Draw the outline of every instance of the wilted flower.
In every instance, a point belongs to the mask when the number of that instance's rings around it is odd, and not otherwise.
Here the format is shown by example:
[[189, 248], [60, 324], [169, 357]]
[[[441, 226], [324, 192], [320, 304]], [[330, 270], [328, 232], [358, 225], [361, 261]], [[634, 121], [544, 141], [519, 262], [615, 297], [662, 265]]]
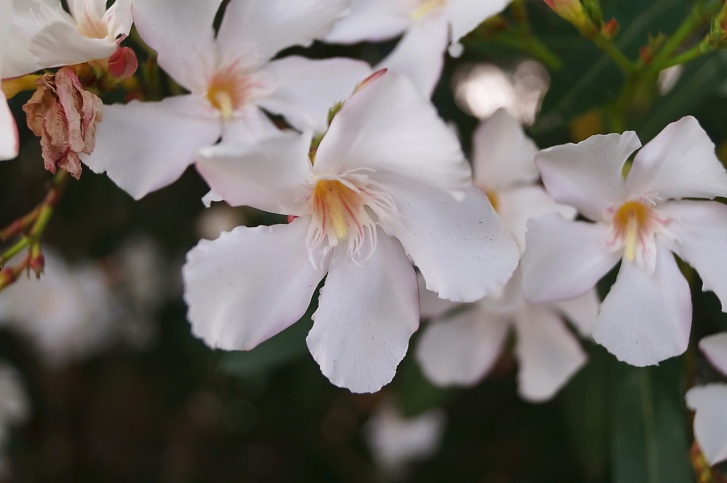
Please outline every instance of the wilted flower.
[[257, 145], [223, 146], [203, 150], [198, 168], [213, 190], [233, 205], [246, 205], [295, 217], [291, 224], [251, 228], [239, 227], [214, 241], [201, 241], [189, 254], [183, 273], [193, 332], [215, 348], [249, 350], [297, 321], [305, 312], [318, 284], [328, 273], [307, 341], [312, 355], [331, 382], [358, 392], [374, 392], [391, 380], [420, 318], [416, 273], [408, 257], [420, 268], [429, 288], [445, 298], [461, 301], [475, 301], [503, 284], [514, 270], [518, 252], [483, 193], [470, 185], [470, 171], [453, 133], [438, 117], [431, 104], [414, 91], [409, 82], [394, 73], [378, 74], [344, 103], [316, 150], [313, 165], [309, 157], [310, 136], [281, 135]]
[[[727, 407], [727, 383], [712, 383], [704, 386], [694, 387], [687, 392], [686, 396], [687, 406], [696, 412], [694, 420], [694, 430], [695, 436], [707, 460], [713, 465], [727, 460], [727, 419], [724, 414]], [[727, 376], [727, 332], [703, 338], [700, 342], [699, 346], [712, 364], [722, 375]]]
[[[515, 354], [519, 362], [519, 390], [523, 398], [533, 401], [541, 401], [552, 397], [586, 361], [586, 355], [564, 322], [564, 316], [569, 319], [588, 337], [598, 309], [598, 300], [592, 291], [577, 299], [551, 304], [529, 304], [522, 297], [522, 279], [518, 270], [501, 291], [489, 295], [474, 304], [457, 309], [456, 305], [430, 301], [435, 296], [421, 287], [422, 315], [434, 318], [425, 328], [415, 355], [428, 379], [439, 385], [473, 385], [489, 373], [502, 351], [512, 329], [516, 335]], [[560, 213], [570, 218], [575, 217], [575, 210], [555, 203], [537, 183], [538, 173], [534, 161], [536, 150], [534, 143], [524, 135], [522, 128], [505, 110], [500, 110], [474, 132], [474, 180], [479, 187], [485, 190], [507, 229], [511, 233], [522, 250], [525, 246], [526, 220], [548, 213]]]
[[27, 115], [28, 126], [35, 135], [41, 137], [42, 153], [46, 169], [52, 173], [58, 168], [64, 169], [76, 178], [80, 178], [82, 167], [79, 153], [92, 154], [95, 145], [96, 129], [102, 118], [102, 101], [95, 95], [83, 89], [73, 69], [69, 67], [61, 68], [56, 74], [46, 74], [37, 81], [38, 89], [23, 108]]
[[593, 333], [594, 339], [623, 361], [639, 366], [651, 365], [684, 352], [688, 344], [692, 317], [691, 296], [688, 283], [680, 271], [672, 252], [693, 266], [700, 274], [706, 288], [714, 291], [722, 303], [723, 310], [727, 310], [727, 261], [724, 248], [727, 244], [727, 206], [717, 202], [687, 200], [683, 198], [711, 198], [727, 195], [727, 174], [714, 153], [714, 145], [694, 118], [686, 117], [669, 125], [637, 153], [626, 179], [622, 176], [625, 160], [642, 145], [634, 132], [594, 136], [581, 143], [558, 146], [542, 151], [535, 157], [546, 188], [556, 201], [572, 205], [595, 223], [569, 221], [558, 215], [549, 215], [530, 222], [522, 263], [525, 297], [533, 301], [557, 300], [578, 296], [592, 289], [596, 282], [621, 261], [618, 277], [602, 305]]
[[[7, 103], [4, 92], [0, 88], [0, 160], [14, 159], [18, 153], [18, 133], [16, 123]], [[13, 6], [13, 0], [0, 0], [0, 79], [2, 79], [6, 53], [10, 35], [10, 23]]]
[[271, 60], [281, 50], [296, 45], [307, 45], [326, 34], [335, 20], [346, 12], [346, 0], [312, 0], [307, 2], [232, 0], [227, 4], [222, 22], [216, 37], [213, 24], [222, 0], [187, 2], [182, 9], [176, 0], [135, 0], [133, 7], [136, 26], [142, 38], [158, 52], [158, 64], [182, 86], [189, 90], [190, 94], [171, 97], [158, 102], [138, 102], [104, 107], [105, 119], [99, 128], [96, 152], [83, 160], [94, 172], [104, 172], [123, 189], [138, 199], [175, 181], [193, 161], [198, 148], [214, 145], [221, 137], [224, 142], [259, 140], [276, 133], [277, 129], [262, 110], [284, 115], [289, 123], [301, 130], [325, 131], [327, 110], [333, 104], [349, 95], [355, 84], [370, 73], [369, 64], [351, 59], [312, 60], [294, 56]]
[[450, 55], [459, 56], [463, 50], [459, 40], [488, 18], [503, 10], [511, 0], [351, 0], [351, 13], [336, 24], [325, 40], [335, 43], [355, 43], [363, 41], [382, 41], [404, 34], [391, 54], [375, 68], [388, 68], [406, 75], [423, 94], [430, 96], [441, 74], [445, 51], [449, 45]]

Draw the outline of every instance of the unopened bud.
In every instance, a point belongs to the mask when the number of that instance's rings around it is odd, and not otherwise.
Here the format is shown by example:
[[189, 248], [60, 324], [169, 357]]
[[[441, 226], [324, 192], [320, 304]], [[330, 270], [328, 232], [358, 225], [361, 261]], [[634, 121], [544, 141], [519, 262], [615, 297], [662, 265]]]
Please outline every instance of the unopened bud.
[[357, 92], [385, 74], [389, 69], [383, 68], [375, 72], [370, 75], [362, 81], [355, 87], [354, 92], [355, 93]]
[[619, 22], [615, 19], [611, 19], [603, 24], [601, 28], [601, 33], [606, 39], [611, 40], [616, 36], [620, 28]]
[[17, 277], [15, 270], [12, 268], [6, 268], [1, 270], [0, 271], [0, 290], [1, 290], [10, 285], [14, 283]]
[[109, 74], [117, 80], [122, 81], [133, 76], [138, 67], [138, 60], [134, 51], [128, 47], [120, 47], [108, 58], [108, 64]]
[[591, 19], [586, 13], [580, 0], [543, 0], [555, 13], [572, 24], [585, 36], [593, 36], [597, 31], [596, 26]]
[[44, 271], [45, 265], [45, 258], [38, 245], [34, 245], [31, 249], [31, 255], [28, 264], [28, 268], [34, 272], [37, 278], [40, 278]]

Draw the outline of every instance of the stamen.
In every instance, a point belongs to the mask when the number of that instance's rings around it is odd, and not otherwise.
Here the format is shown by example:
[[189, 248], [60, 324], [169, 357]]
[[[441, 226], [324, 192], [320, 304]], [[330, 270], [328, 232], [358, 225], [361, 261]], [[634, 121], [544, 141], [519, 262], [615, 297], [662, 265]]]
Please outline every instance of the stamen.
[[651, 209], [639, 201], [630, 201], [623, 204], [615, 213], [613, 218], [616, 235], [622, 237], [624, 244], [624, 257], [627, 261], [632, 262], [636, 259], [638, 245], [648, 233], [651, 227]]

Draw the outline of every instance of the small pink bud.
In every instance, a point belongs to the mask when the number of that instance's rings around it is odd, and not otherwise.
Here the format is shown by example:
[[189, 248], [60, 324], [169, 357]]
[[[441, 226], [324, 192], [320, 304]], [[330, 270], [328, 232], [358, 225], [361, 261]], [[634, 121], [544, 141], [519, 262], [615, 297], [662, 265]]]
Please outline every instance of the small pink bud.
[[28, 265], [29, 269], [33, 271], [38, 279], [40, 278], [44, 271], [45, 265], [45, 259], [43, 254], [40, 250], [40, 247], [34, 247], [31, 251], [31, 256], [29, 260]]
[[138, 67], [138, 60], [134, 51], [128, 47], [120, 47], [108, 58], [108, 67], [110, 75], [119, 81], [127, 79], [133, 76]]
[[595, 27], [593, 23], [584, 10], [580, 0], [543, 0], [552, 10], [562, 18], [571, 23], [582, 32], [591, 32]]
[[358, 91], [374, 81], [385, 74], [389, 69], [383, 68], [370, 75], [358, 84], [354, 90], [354, 93], [358, 92]]

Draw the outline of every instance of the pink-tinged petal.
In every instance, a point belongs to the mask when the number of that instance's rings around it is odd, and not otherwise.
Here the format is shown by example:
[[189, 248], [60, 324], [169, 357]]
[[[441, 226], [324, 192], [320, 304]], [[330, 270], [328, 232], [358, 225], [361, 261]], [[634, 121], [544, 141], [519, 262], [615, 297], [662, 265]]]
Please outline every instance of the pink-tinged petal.
[[595, 290], [591, 290], [581, 296], [571, 299], [553, 302], [552, 304], [553, 308], [564, 315], [573, 325], [583, 337], [591, 338], [594, 326], [597, 319], [600, 301]]
[[169, 185], [177, 179], [194, 160], [198, 148], [214, 144], [220, 136], [221, 128], [219, 119], [210, 116], [196, 98], [189, 96], [169, 97], [160, 102], [143, 102], [133, 101], [126, 105], [104, 106], [104, 117], [97, 130], [95, 151], [89, 156], [84, 157], [83, 161], [96, 173], [106, 172], [115, 183], [136, 199], [140, 199], [150, 192]]
[[534, 161], [537, 150], [535, 143], [526, 136], [521, 126], [505, 109], [501, 108], [496, 111], [488, 120], [478, 126], [473, 135], [473, 174], [474, 182], [480, 187], [489, 191], [499, 191], [520, 183], [525, 184], [535, 182], [539, 177], [539, 173]]
[[[85, 37], [79, 33], [76, 26], [69, 17], [66, 21], [54, 21], [46, 25], [31, 39], [30, 50], [34, 57], [35, 62], [43, 68], [64, 66], [82, 63], [92, 60], [108, 58], [117, 48], [116, 42], [110, 40]], [[64, 46], [59, 49], [59, 45]]]
[[351, 0], [351, 6], [350, 13], [334, 24], [333, 30], [325, 37], [325, 41], [330, 43], [351, 44], [366, 41], [378, 42], [396, 37], [406, 30], [413, 23], [406, 11], [404, 3], [400, 1], [384, 0]]
[[628, 157], [642, 145], [634, 132], [628, 131], [621, 134], [595, 135], [580, 143], [557, 146], [540, 151], [536, 156], [535, 161], [541, 173], [544, 185], [549, 194], [560, 203], [572, 205], [585, 216], [596, 221], [602, 220], [607, 208], [616, 202], [622, 200], [625, 194], [625, 184], [622, 174], [622, 169]]
[[453, 385], [466, 386], [474, 385], [486, 376], [499, 357], [511, 325], [508, 316], [493, 314], [480, 309], [470, 309], [452, 317], [427, 324], [416, 349], [416, 357], [425, 376], [433, 383], [440, 386], [449, 386]]
[[532, 402], [541, 402], [551, 399], [587, 361], [587, 357], [576, 337], [570, 331], [562, 320], [542, 304], [531, 304], [522, 308], [515, 316], [517, 339], [515, 350], [520, 366], [518, 374], [519, 394], [525, 399]]
[[499, 13], [509, 4], [511, 0], [447, 0], [444, 5], [445, 11], [451, 27], [451, 40], [450, 55], [457, 57], [461, 54], [462, 50], [459, 40], [488, 18]]
[[108, 9], [104, 15], [104, 18], [108, 23], [110, 27], [116, 29], [112, 33], [113, 37], [118, 37], [122, 35], [127, 35], [130, 33], [133, 22], [131, 7], [132, 0], [116, 0], [114, 4], [110, 7]]
[[205, 89], [206, 76], [211, 67], [211, 63], [215, 62], [216, 50], [214, 39], [213, 21], [223, 0], [133, 0], [132, 11], [135, 25], [142, 39], [158, 53], [158, 64], [180, 84], [193, 92], [200, 93]]
[[320, 133], [326, 132], [329, 109], [352, 94], [356, 85], [372, 73], [371, 67], [367, 63], [353, 59], [341, 58], [314, 60], [296, 56], [290, 56], [270, 62], [262, 70], [274, 80], [276, 87], [272, 94], [258, 101], [261, 106], [272, 113], [283, 115], [288, 122], [298, 130]]
[[679, 269], [672, 253], [662, 245], [657, 245], [657, 257], [655, 272], [650, 274], [633, 263], [623, 261], [616, 281], [601, 305], [600, 313], [593, 332], [594, 340], [622, 361], [639, 367], [657, 364], [666, 359], [682, 354], [688, 346], [692, 315], [691, 296], [688, 283]]
[[375, 70], [386, 68], [404, 75], [408, 78], [422, 95], [430, 98], [440, 78], [444, 62], [444, 55], [448, 42], [448, 26], [444, 17], [440, 15], [430, 17], [414, 23], [405, 33], [392, 52], [376, 66]]
[[522, 251], [525, 247], [528, 220], [552, 213], [559, 213], [567, 219], [573, 219], [577, 213], [572, 207], [558, 204], [547, 194], [543, 188], [537, 185], [531, 185], [495, 192], [498, 213], [502, 219], [505, 229], [512, 235]]
[[727, 253], [727, 206], [717, 202], [701, 201], [673, 201], [660, 206], [660, 211], [671, 218], [667, 228], [677, 239], [669, 244], [674, 252], [696, 269], [702, 279], [704, 291], [710, 290], [714, 292], [720, 300], [723, 312], [727, 312]]
[[727, 407], [727, 384], [710, 384], [705, 386], [691, 388], [686, 395], [687, 406], [696, 412], [694, 420], [694, 429], [695, 437], [703, 453], [710, 465], [714, 465], [727, 460], [727, 419], [724, 414]]
[[727, 196], [727, 173], [715, 153], [715, 146], [695, 118], [688, 116], [670, 124], [640, 150], [635, 158], [627, 179], [627, 191], [633, 195], [654, 195], [662, 199], [686, 198], [690, 197], [703, 198], [713, 198], [719, 196]]
[[604, 245], [609, 230], [605, 225], [565, 220], [561, 215], [552, 214], [531, 221], [526, 236], [526, 247], [521, 264], [524, 278], [523, 289], [526, 299], [536, 303], [574, 298], [586, 293], [619, 261], [620, 256], [609, 251]]
[[406, 78], [390, 71], [381, 74], [361, 88], [347, 101], [336, 115], [318, 149], [314, 169], [319, 174], [335, 174], [363, 168], [375, 170], [371, 176], [392, 175], [408, 180], [418, 181], [454, 192], [460, 192], [469, 185], [470, 169], [462, 152], [456, 135], [439, 117], [432, 104], [420, 94]]
[[420, 301], [420, 314], [422, 318], [431, 318], [438, 317], [460, 305], [456, 302], [441, 298], [435, 293], [426, 289], [426, 283], [422, 275], [418, 273], [418, 282]]
[[246, 205], [269, 212], [298, 215], [304, 214], [300, 208], [306, 206], [307, 186], [311, 178], [311, 165], [308, 154], [311, 139], [309, 135], [286, 132], [258, 143], [250, 144], [233, 144], [225, 143], [201, 149], [198, 153], [196, 167], [213, 191], [232, 206]]
[[318, 284], [325, 274], [324, 270], [315, 270], [309, 262], [305, 241], [309, 220], [301, 218], [290, 224], [251, 228], [239, 227], [213, 241], [203, 240], [187, 254], [187, 261], [182, 271], [185, 287], [184, 296], [189, 308], [188, 315], [194, 333], [212, 347], [228, 350], [249, 350], [293, 324], [304, 315]]
[[702, 338], [699, 343], [700, 348], [706, 356], [710, 363], [724, 375], [727, 376], [727, 332], [717, 334]]
[[307, 338], [308, 347], [313, 357], [319, 365], [323, 374], [335, 385], [347, 388], [356, 393], [377, 391], [392, 380], [398, 365], [406, 353], [410, 336], [418, 329], [419, 317], [419, 305], [416, 275], [399, 242], [379, 231], [377, 247], [371, 257], [360, 266], [342, 250], [335, 250], [325, 284], [320, 293], [319, 307], [313, 317], [314, 325]]
[[222, 126], [222, 142], [227, 143], [252, 143], [259, 142], [268, 138], [276, 136], [281, 132], [260, 108], [254, 105], [250, 105], [243, 109], [238, 110], [232, 118], [224, 120]]
[[6, 160], [15, 158], [18, 154], [19, 144], [18, 132], [15, 120], [2, 91], [0, 89], [0, 160]]
[[384, 227], [389, 233], [398, 238], [425, 278], [427, 288], [437, 293], [440, 297], [460, 302], [473, 302], [505, 284], [517, 266], [519, 252], [511, 236], [505, 232], [499, 219], [483, 192], [473, 187], [468, 188], [462, 201], [456, 201], [446, 193], [421, 183], [400, 183], [393, 195], [401, 216]]
[[275, 54], [289, 47], [300, 45], [308, 46], [316, 39], [321, 39], [330, 31], [335, 21], [343, 17], [348, 11], [348, 0], [297, 0], [293, 2], [286, 0], [267, 0], [263, 1], [233, 0], [227, 6], [217, 38], [220, 49], [224, 55], [233, 56], [244, 46], [253, 46], [261, 62], [273, 58]]

